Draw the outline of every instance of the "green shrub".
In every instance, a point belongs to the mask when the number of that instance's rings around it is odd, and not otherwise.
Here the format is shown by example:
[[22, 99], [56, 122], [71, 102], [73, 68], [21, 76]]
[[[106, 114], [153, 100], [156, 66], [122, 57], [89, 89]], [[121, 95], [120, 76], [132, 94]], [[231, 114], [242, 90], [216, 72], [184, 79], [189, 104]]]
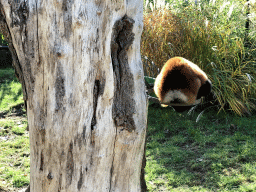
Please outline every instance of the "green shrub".
[[[213, 89], [221, 106], [220, 109], [224, 109], [227, 104], [231, 110], [240, 115], [250, 111], [256, 108], [254, 99], [256, 95], [256, 86], [255, 82], [256, 72], [256, 56], [255, 25], [253, 25], [255, 18], [252, 13], [250, 20], [253, 22], [247, 35], [245, 28], [246, 17], [244, 5], [244, 1], [200, 1], [201, 3], [195, 5], [195, 1], [186, 1], [185, 5], [183, 1], [173, 1], [169, 0], [170, 4], [156, 2], [153, 4], [145, 1], [144, 22], [144, 27], [141, 46], [142, 55], [154, 62], [157, 67], [161, 69], [164, 63], [170, 58], [176, 56], [181, 56], [186, 58], [197, 64], [206, 72], [213, 83]], [[154, 77], [158, 73], [156, 69], [153, 71]], [[251, 6], [251, 10], [256, 10], [255, 6]], [[245, 37], [247, 37], [247, 46], [245, 46]], [[144, 73], [151, 74], [147, 71]], [[144, 67], [148, 70], [151, 69]]]
[[5, 41], [5, 40], [2, 34], [0, 32], [0, 46], [5, 46], [9, 44]]

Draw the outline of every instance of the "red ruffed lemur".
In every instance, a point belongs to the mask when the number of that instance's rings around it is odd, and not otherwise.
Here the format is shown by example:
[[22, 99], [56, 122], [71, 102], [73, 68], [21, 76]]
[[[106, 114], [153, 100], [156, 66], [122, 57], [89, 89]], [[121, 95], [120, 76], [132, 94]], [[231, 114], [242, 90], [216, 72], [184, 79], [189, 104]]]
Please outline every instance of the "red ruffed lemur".
[[154, 87], [154, 91], [156, 95], [160, 101], [162, 105], [169, 105], [173, 107], [176, 111], [181, 112], [190, 108], [195, 105], [201, 103], [201, 98], [208, 95], [211, 92], [212, 86], [211, 82], [208, 78], [204, 71], [203, 71], [195, 64], [181, 57], [175, 57], [168, 60], [163, 67], [160, 73], [157, 77], [155, 81]]

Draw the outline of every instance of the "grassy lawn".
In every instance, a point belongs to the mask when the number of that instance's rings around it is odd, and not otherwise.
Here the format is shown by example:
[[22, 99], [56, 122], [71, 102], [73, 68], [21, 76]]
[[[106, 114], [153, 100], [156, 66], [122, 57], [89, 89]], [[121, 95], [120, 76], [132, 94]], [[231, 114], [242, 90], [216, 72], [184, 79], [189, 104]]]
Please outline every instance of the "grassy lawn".
[[29, 138], [27, 130], [26, 132], [27, 124], [27, 119], [23, 108], [22, 91], [21, 85], [16, 78], [14, 74], [14, 70], [6, 68], [7, 69], [0, 69], [0, 191], [16, 191], [21, 188], [27, 186], [29, 183], [29, 174], [30, 170], [29, 157], [30, 152], [29, 149]]
[[10, 68], [0, 69], [0, 110], [1, 112], [6, 111], [10, 111], [12, 107], [23, 103], [23, 100], [21, 84], [18, 81], [14, 74], [14, 69]]
[[223, 112], [219, 114], [213, 110], [201, 116], [200, 120], [196, 123], [198, 112], [188, 116], [187, 113], [180, 114], [175, 112], [170, 108], [156, 108], [150, 107], [148, 117], [148, 128], [146, 158], [147, 156], [146, 178], [149, 191], [245, 191], [256, 191], [256, 120], [255, 115], [250, 117], [241, 117]]
[[[256, 114], [249, 117], [241, 117], [237, 116], [232, 113], [224, 112], [219, 113], [213, 108], [206, 110], [196, 123], [200, 111], [188, 115], [186, 112], [182, 113], [177, 113], [171, 108], [156, 108], [153, 106], [149, 106], [146, 158], [147, 156], [146, 175], [146, 180], [149, 191], [220, 191], [256, 191]], [[22, 107], [22, 96], [21, 87], [13, 75], [13, 69], [0, 70], [1, 87], [0, 97], [1, 98], [0, 119], [0, 191], [16, 191], [29, 185], [29, 136], [26, 130], [27, 126], [26, 116]]]

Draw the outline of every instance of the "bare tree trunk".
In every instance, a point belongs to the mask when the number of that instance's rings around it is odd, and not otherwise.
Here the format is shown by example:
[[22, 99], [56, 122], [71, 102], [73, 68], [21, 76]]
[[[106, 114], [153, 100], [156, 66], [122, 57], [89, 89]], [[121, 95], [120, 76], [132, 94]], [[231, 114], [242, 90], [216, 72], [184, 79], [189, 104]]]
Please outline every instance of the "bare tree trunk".
[[147, 114], [147, 106], [140, 50], [140, 38], [143, 26], [143, 1], [139, 0], [120, 1], [112, 0], [90, 0], [86, 1], [76, 0], [0, 0], [1, 17], [0, 22], [2, 32], [10, 42], [9, 46], [12, 51], [17, 75], [23, 85], [24, 100], [27, 106], [27, 112], [30, 135], [31, 164], [30, 187], [31, 192], [64, 191], [72, 192], [81, 191], [91, 191], [95, 192], [112, 191], [145, 191], [143, 155], [144, 156]]

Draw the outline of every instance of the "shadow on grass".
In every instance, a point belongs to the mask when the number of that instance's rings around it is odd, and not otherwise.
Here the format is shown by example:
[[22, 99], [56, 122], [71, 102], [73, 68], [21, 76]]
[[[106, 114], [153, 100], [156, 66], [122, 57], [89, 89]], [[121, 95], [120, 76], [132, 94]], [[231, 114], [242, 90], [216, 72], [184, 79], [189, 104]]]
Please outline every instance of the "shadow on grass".
[[255, 116], [249, 117], [240, 117], [230, 114], [225, 113], [217, 114], [217, 111], [212, 111], [204, 114], [198, 123], [194, 122], [198, 114], [196, 113], [192, 116], [187, 116], [185, 113], [181, 114], [175, 112], [170, 108], [155, 108], [149, 107], [148, 122], [147, 147], [146, 152], [147, 159], [146, 174], [147, 185], [150, 191], [226, 191], [255, 191], [256, 189], [256, 131], [256, 120]]

